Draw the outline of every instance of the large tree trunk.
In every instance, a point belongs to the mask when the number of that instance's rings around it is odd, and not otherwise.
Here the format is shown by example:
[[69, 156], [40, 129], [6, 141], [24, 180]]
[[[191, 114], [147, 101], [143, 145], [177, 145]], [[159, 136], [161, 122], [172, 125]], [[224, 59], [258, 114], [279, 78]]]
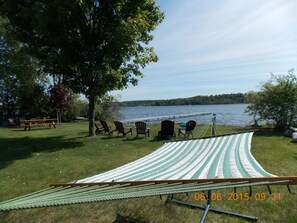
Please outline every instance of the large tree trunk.
[[94, 126], [95, 120], [95, 99], [96, 97], [92, 95], [90, 95], [89, 98], [89, 136], [95, 136], [95, 130]]

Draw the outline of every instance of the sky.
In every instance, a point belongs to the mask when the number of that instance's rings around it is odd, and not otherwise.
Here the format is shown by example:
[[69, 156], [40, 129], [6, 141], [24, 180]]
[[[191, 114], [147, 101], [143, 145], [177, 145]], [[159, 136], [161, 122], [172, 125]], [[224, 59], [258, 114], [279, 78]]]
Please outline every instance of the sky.
[[181, 98], [199, 95], [209, 95], [255, 91], [259, 90], [261, 84], [269, 79], [272, 74], [286, 74], [290, 69], [294, 69], [297, 75], [297, 0], [291, 0], [157, 0], [157, 3], [165, 14], [165, 19], [152, 34], [156, 37], [150, 44], [155, 50], [159, 58], [158, 63], [151, 63], [143, 71], [144, 77], [140, 79], [137, 86], [129, 86], [126, 90], [112, 92], [120, 101], [162, 99]]

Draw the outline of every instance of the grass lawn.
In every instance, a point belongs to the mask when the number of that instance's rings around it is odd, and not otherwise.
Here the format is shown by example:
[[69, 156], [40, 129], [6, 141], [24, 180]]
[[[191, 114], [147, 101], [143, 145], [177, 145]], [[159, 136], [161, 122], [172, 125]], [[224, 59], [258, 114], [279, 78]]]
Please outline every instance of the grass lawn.
[[[80, 123], [69, 123], [63, 124], [56, 129], [34, 128], [30, 131], [23, 131], [23, 129], [14, 129], [0, 128], [0, 202], [9, 199], [48, 187], [52, 183], [64, 183], [88, 177], [114, 168], [135, 160], [148, 154], [162, 145], [162, 141], [154, 140], [160, 125], [151, 125], [151, 137], [137, 139], [133, 136], [128, 135], [127, 137], [107, 136], [86, 137], [88, 124], [84, 122]], [[114, 222], [118, 214], [122, 214], [144, 222], [179, 222], [198, 222], [202, 215], [202, 211], [165, 203], [165, 197], [153, 197], [149, 198], [74, 205], [26, 210], [19, 210], [0, 213], [0, 222]], [[297, 176], [297, 144], [292, 143], [289, 138], [285, 138], [279, 133], [265, 129], [255, 133], [252, 144], [252, 153], [265, 170], [276, 175], [289, 176]], [[296, 222], [297, 216], [297, 186], [290, 187], [295, 194], [290, 194], [285, 186], [271, 186], [273, 192], [280, 193], [280, 199], [274, 201], [271, 196], [262, 201], [252, 199], [248, 201], [213, 201], [213, 207], [260, 217], [259, 222]], [[247, 222], [241, 219], [213, 213], [208, 213], [207, 222]], [[182, 199], [200, 203], [194, 200], [194, 194], [178, 195]], [[253, 187], [253, 193], [268, 192], [267, 187]], [[199, 135], [203, 128], [198, 126], [195, 135]], [[237, 189], [237, 192], [247, 192], [248, 188]], [[220, 191], [225, 197], [231, 191]]]

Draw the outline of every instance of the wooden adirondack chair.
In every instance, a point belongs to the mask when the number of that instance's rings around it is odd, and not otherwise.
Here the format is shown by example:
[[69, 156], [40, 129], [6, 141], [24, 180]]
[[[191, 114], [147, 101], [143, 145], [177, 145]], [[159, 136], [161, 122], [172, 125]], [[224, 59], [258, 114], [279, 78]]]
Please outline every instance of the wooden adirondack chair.
[[132, 128], [128, 127], [130, 128], [124, 128], [123, 123], [118, 121], [115, 121], [114, 123], [116, 127], [115, 131], [119, 132], [118, 133], [119, 136], [119, 134], [123, 134], [125, 137], [127, 133], [131, 133], [132, 136]]
[[115, 130], [116, 132], [116, 129], [112, 130], [111, 130], [106, 121], [102, 120], [100, 120], [101, 126], [102, 124], [103, 130], [101, 131], [104, 131], [104, 134], [108, 133], [109, 135], [113, 133]]
[[136, 123], [135, 121], [136, 130], [137, 138], [139, 134], [144, 134], [146, 138], [146, 136], [147, 134], [149, 138], [150, 128], [146, 128], [146, 123], [142, 121], [137, 121]]
[[176, 138], [176, 133], [174, 129], [174, 121], [169, 120], [165, 120], [161, 122], [161, 129], [158, 133], [158, 138], [163, 139], [170, 139], [172, 137]]

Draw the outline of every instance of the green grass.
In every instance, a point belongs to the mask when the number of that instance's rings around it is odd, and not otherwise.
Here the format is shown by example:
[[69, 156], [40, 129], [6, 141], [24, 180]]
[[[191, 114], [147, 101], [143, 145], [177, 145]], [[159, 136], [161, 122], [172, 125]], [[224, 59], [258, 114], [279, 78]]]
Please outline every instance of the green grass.
[[[9, 199], [48, 187], [52, 183], [64, 183], [94, 175], [106, 171], [135, 160], [148, 154], [161, 146], [163, 142], [154, 139], [160, 125], [151, 125], [151, 137], [137, 139], [129, 135], [128, 137], [106, 136], [87, 137], [87, 123], [62, 124], [58, 129], [34, 128], [30, 131], [23, 131], [23, 129], [6, 129], [0, 128], [0, 202]], [[165, 203], [166, 198], [152, 197], [148, 198], [74, 205], [26, 210], [19, 210], [0, 213], [0, 222], [114, 222], [118, 213], [147, 222], [198, 222], [202, 214], [202, 211]], [[267, 171], [277, 175], [297, 175], [297, 144], [292, 143], [289, 138], [284, 138], [281, 134], [265, 128], [255, 134], [252, 144], [252, 152], [255, 157]], [[294, 194], [289, 194], [285, 186], [271, 186], [272, 190], [281, 194], [281, 200], [274, 201], [269, 197], [263, 201], [257, 201], [253, 198], [249, 201], [213, 201], [214, 207], [260, 217], [260, 222], [296, 222], [297, 214], [297, 186], [292, 187]], [[244, 220], [228, 216], [209, 213], [206, 222], [245, 222]], [[194, 200], [194, 194], [178, 195], [182, 199], [200, 203]], [[253, 187], [253, 193], [268, 192], [266, 187]], [[204, 127], [198, 126], [194, 135], [199, 136]], [[231, 191], [220, 191], [225, 198]], [[237, 189], [238, 192], [247, 192], [248, 188]]]

